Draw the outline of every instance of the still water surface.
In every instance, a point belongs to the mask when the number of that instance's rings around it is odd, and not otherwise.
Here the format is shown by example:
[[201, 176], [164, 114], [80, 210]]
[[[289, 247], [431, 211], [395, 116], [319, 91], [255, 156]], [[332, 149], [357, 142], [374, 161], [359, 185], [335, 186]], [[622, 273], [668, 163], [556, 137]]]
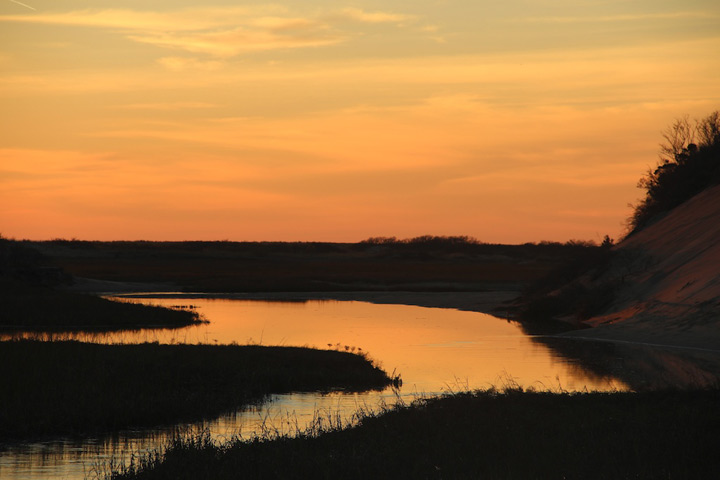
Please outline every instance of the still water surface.
[[[620, 381], [592, 375], [573, 360], [561, 356], [527, 335], [514, 323], [481, 313], [400, 305], [381, 305], [350, 301], [276, 302], [222, 299], [143, 298], [127, 300], [168, 306], [191, 305], [211, 323], [177, 330], [148, 330], [98, 335], [75, 335], [82, 340], [114, 343], [121, 342], [199, 343], [285, 345], [363, 351], [389, 372], [400, 372], [404, 383], [401, 388], [357, 394], [300, 393], [274, 396], [266, 405], [233, 413], [214, 420], [180, 427], [206, 428], [218, 440], [238, 434], [247, 437], [268, 427], [284, 432], [291, 432], [312, 421], [315, 416], [342, 415], [349, 418], [359, 408], [377, 409], [380, 403], [391, 405], [401, 399], [407, 403], [420, 395], [433, 395], [464, 388], [480, 388], [511, 383], [540, 389], [591, 390], [626, 389]], [[80, 444], [72, 441], [57, 441], [7, 447], [0, 451], [0, 479], [80, 479], [97, 475], [102, 461], [112, 458], [128, 461], [130, 454], [158, 448], [172, 435], [173, 427], [120, 433], [111, 439], [90, 439]]]

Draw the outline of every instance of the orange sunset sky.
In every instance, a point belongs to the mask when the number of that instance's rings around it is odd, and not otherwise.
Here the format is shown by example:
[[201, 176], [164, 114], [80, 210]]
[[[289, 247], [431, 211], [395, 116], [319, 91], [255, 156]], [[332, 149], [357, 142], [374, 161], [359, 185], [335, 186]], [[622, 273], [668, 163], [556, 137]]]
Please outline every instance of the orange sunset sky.
[[290, 1], [271, 3], [232, 1], [0, 0], [0, 234], [7, 237], [37, 239], [74, 238], [79, 239], [357, 241], [371, 236], [470, 235], [487, 242], [516, 243], [545, 240], [601, 239], [603, 235], [620, 236], [631, 204], [643, 193], [635, 187], [640, 176], [656, 163], [661, 131], [679, 116], [702, 117], [720, 107], [720, 2], [716, 0], [506, 0]]

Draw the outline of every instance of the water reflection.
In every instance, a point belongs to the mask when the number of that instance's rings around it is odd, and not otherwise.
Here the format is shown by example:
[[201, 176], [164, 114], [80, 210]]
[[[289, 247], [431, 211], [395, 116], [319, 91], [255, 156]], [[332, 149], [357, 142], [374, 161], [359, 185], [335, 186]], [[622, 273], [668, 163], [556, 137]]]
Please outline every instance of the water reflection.
[[[523, 386], [548, 387], [559, 386], [571, 390], [621, 389], [625, 387], [608, 376], [581, 368], [577, 356], [559, 354], [525, 334], [517, 324], [481, 313], [400, 305], [381, 305], [351, 301], [270, 302], [247, 300], [209, 299], [143, 298], [124, 300], [170, 306], [183, 303], [194, 308], [212, 322], [176, 330], [149, 329], [133, 331], [40, 334], [45, 338], [78, 340], [105, 343], [137, 343], [141, 342], [180, 343], [288, 345], [359, 351], [366, 353], [389, 371], [401, 372], [404, 382], [403, 390], [436, 394], [459, 382], [471, 388], [484, 387], [508, 380]], [[14, 334], [26, 337], [37, 334]]]
[[[270, 396], [268, 403], [261, 406], [253, 406], [227, 414], [216, 419], [152, 429], [134, 430], [124, 430], [102, 438], [64, 438], [38, 442], [0, 445], [0, 476], [3, 480], [50, 479], [55, 480], [70, 479], [103, 478], [113, 465], [128, 464], [138, 458], [140, 453], [157, 451], [177, 434], [209, 432], [214, 441], [223, 442], [234, 438], [251, 439], [256, 435], [273, 435], [294, 434], [320, 419], [324, 422], [335, 421], [339, 412], [378, 411], [378, 400], [389, 406], [399, 399], [389, 390], [373, 398], [376, 403], [371, 406], [363, 394], [332, 393], [321, 395], [313, 393], [300, 393]], [[344, 425], [352, 423], [352, 418], [343, 418]]]
[[626, 385], [601, 372], [584, 369], [577, 356], [559, 354], [524, 333], [516, 324], [484, 314], [443, 309], [344, 301], [266, 302], [248, 300], [155, 298], [126, 300], [170, 306], [182, 304], [191, 305], [212, 323], [176, 330], [144, 330], [115, 333], [93, 333], [55, 334], [51, 337], [107, 343], [133, 342], [289, 345], [363, 351], [389, 371], [401, 372], [404, 383], [400, 389], [356, 394], [333, 393], [324, 395], [313, 393], [275, 395], [267, 405], [233, 413], [211, 421], [138, 432], [122, 432], [110, 438], [84, 440], [80, 443], [67, 440], [10, 447], [0, 451], [0, 478], [81, 478], [98, 474], [98, 463], [114, 457], [129, 463], [132, 453], [157, 449], [179, 428], [207, 428], [214, 438], [221, 439], [237, 435], [247, 437], [264, 430], [292, 433], [315, 421], [318, 412], [328, 418], [349, 418], [359, 409], [377, 409], [379, 404], [391, 405], [398, 401], [410, 402], [419, 395], [431, 395], [464, 388], [479, 388], [510, 383], [528, 387], [573, 390], [604, 390], [625, 389]]
[[633, 391], [654, 390], [668, 388], [699, 388], [716, 387], [720, 382], [720, 355], [716, 352], [699, 349], [643, 345], [628, 342], [590, 341], [571, 337], [555, 336], [535, 336], [532, 340], [549, 347], [568, 362], [573, 363], [586, 372], [592, 372], [602, 378], [609, 377], [620, 379]]

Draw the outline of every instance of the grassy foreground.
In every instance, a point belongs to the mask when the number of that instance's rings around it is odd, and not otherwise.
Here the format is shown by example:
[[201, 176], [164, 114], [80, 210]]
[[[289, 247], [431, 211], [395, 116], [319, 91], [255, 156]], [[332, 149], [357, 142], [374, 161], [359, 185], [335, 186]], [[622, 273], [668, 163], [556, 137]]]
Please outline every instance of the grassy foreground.
[[391, 478], [576, 479], [671, 478], [675, 479], [720, 478], [720, 458], [717, 454], [717, 439], [720, 432], [720, 391], [679, 392], [559, 394], [511, 390], [506, 392], [480, 391], [424, 400], [377, 415], [366, 416], [358, 427], [330, 432], [316, 428], [295, 439], [284, 438], [246, 442], [234, 441], [221, 446], [215, 445], [205, 436], [178, 438], [162, 451], [111, 475], [114, 480], [149, 479], [312, 478]]
[[24, 340], [0, 342], [0, 377], [4, 381], [0, 393], [0, 441], [33, 438], [49, 435], [69, 435], [111, 431], [127, 427], [143, 427], [205, 418], [247, 404], [261, 400], [264, 395], [294, 391], [330, 390], [340, 388], [355, 391], [384, 387], [391, 382], [387, 375], [364, 357], [345, 352], [288, 347], [141, 344], [137, 345], [103, 345], [71, 341], [53, 342]]

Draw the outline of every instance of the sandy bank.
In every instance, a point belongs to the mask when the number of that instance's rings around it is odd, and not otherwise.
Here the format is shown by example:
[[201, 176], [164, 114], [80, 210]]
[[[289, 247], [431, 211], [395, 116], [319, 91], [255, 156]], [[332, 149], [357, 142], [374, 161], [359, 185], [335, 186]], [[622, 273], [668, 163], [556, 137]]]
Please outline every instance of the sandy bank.
[[589, 284], [590, 288], [602, 289], [603, 285], [612, 285], [615, 290], [613, 302], [602, 314], [589, 319], [587, 323], [594, 328], [568, 334], [601, 340], [628, 341], [657, 345], [680, 346], [699, 350], [720, 351], [720, 185], [706, 190], [673, 210], [653, 224], [628, 238], [615, 247], [615, 254], [610, 268], [599, 278], [593, 279]]

